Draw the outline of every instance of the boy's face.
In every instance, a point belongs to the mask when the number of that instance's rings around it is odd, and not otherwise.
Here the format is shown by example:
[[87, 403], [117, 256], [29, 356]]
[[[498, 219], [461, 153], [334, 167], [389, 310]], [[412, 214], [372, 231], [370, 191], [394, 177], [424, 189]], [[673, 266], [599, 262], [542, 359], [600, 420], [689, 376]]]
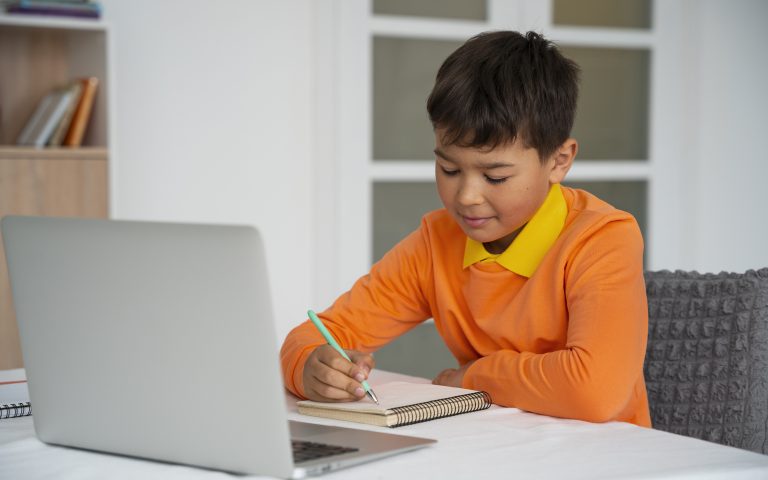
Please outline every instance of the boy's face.
[[489, 150], [442, 144], [444, 130], [435, 129], [436, 178], [438, 191], [443, 204], [469, 238], [483, 243], [490, 253], [501, 253], [509, 246], [521, 229], [532, 217], [545, 199], [552, 184], [560, 183], [570, 167], [577, 148], [575, 140], [569, 139], [552, 156], [542, 163], [535, 149], [525, 147], [520, 140], [505, 144]]

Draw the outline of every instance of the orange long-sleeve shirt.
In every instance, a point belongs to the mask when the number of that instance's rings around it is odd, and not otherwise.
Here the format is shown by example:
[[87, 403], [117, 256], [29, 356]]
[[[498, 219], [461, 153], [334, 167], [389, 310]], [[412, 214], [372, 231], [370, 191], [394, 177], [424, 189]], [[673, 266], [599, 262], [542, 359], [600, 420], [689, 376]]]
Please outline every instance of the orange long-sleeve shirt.
[[[371, 352], [430, 317], [460, 366], [475, 360], [464, 375], [463, 387], [488, 391], [497, 404], [553, 416], [599, 422], [617, 420], [650, 427], [650, 418], [642, 369], [647, 337], [647, 304], [643, 278], [642, 237], [634, 219], [588, 193], [562, 187], [568, 210], [563, 229], [530, 278], [518, 275], [496, 263], [479, 263], [463, 268], [466, 235], [444, 209], [432, 212], [424, 216], [420, 228], [404, 239], [320, 316], [344, 348]], [[287, 336], [280, 354], [286, 388], [303, 397], [302, 373], [305, 361], [313, 349], [325, 341], [311, 324], [305, 321]]]

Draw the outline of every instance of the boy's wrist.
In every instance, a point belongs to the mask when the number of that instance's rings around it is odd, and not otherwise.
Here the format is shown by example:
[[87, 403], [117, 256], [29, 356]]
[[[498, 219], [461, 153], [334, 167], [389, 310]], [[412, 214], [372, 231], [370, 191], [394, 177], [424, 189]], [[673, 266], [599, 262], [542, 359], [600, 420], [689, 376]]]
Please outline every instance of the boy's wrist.
[[482, 360], [482, 358], [479, 358], [468, 363], [463, 366], [464, 371], [463, 372], [460, 388], [475, 389], [473, 386], [474, 385], [472, 368], [474, 367], [477, 362]]
[[318, 346], [319, 345], [312, 345], [302, 351], [298, 358], [296, 365], [294, 369], [291, 381], [293, 388], [289, 388], [294, 394], [301, 398], [305, 399], [307, 398], [304, 387], [304, 370], [309, 357]]

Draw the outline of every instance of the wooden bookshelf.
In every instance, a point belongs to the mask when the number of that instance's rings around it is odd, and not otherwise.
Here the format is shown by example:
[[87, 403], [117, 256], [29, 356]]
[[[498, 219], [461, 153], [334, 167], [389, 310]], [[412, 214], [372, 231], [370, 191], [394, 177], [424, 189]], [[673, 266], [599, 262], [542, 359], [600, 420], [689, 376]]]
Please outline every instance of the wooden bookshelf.
[[49, 160], [97, 160], [108, 161], [108, 150], [106, 147], [54, 148], [47, 148], [41, 149], [32, 147], [0, 145], [0, 160], [21, 160], [26, 159]]
[[[0, 215], [38, 215], [106, 218], [108, 214], [108, 177], [110, 156], [108, 111], [109, 85], [108, 70], [108, 26], [102, 21], [0, 14], [0, 134]], [[15, 146], [18, 136], [42, 97], [53, 89], [67, 84], [78, 77], [98, 77], [99, 86], [82, 148], [36, 148]], [[23, 365], [4, 254], [0, 243], [0, 369], [19, 368]]]

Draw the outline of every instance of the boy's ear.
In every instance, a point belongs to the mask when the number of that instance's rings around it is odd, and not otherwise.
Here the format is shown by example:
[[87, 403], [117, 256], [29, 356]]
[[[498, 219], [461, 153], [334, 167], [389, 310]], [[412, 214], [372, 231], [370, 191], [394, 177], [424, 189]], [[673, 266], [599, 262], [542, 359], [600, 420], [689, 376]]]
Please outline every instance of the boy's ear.
[[576, 140], [572, 138], [568, 138], [556, 151], [553, 155], [553, 160], [550, 171], [549, 180], [551, 184], [557, 183], [561, 183], [572, 166], [574, 159], [578, 151], [578, 144]]

